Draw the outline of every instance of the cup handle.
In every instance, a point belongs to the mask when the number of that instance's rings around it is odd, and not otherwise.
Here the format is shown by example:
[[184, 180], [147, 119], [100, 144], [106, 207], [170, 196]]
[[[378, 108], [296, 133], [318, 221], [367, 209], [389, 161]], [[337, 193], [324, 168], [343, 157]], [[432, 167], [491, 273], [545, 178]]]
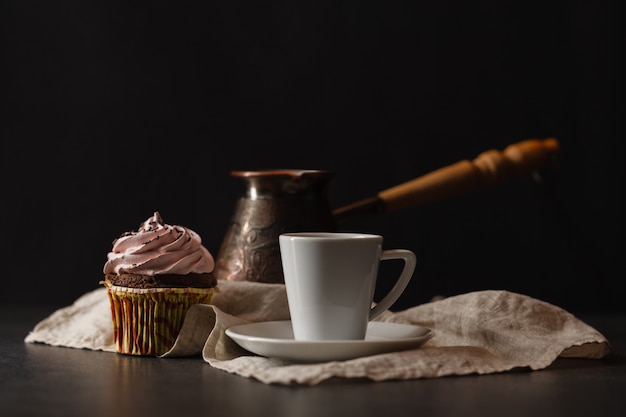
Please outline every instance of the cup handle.
[[391, 306], [400, 296], [406, 288], [414, 272], [416, 265], [416, 256], [412, 251], [404, 249], [390, 249], [382, 251], [380, 260], [400, 259], [404, 260], [404, 267], [396, 283], [389, 292], [375, 307], [370, 310], [369, 319], [370, 321], [381, 314]]

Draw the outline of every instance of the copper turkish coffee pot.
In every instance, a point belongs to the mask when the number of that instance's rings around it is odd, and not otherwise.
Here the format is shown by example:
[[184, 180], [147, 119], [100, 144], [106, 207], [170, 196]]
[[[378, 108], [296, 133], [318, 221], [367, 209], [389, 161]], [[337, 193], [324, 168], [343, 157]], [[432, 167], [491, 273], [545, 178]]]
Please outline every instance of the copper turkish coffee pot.
[[481, 187], [499, 185], [509, 178], [533, 173], [556, 157], [559, 151], [559, 143], [554, 137], [542, 140], [532, 139], [510, 145], [503, 151], [491, 150], [481, 153], [474, 161], [464, 160], [380, 192], [373, 196], [339, 208], [331, 210], [328, 199], [328, 184], [333, 175], [330, 171], [287, 169], [283, 170], [233, 171], [231, 175], [243, 181], [245, 192], [238, 200], [216, 260], [215, 274], [218, 279], [272, 283], [284, 283], [278, 240], [281, 233], [300, 231], [337, 231], [337, 225], [346, 220], [359, 215], [392, 212], [466, 194]]

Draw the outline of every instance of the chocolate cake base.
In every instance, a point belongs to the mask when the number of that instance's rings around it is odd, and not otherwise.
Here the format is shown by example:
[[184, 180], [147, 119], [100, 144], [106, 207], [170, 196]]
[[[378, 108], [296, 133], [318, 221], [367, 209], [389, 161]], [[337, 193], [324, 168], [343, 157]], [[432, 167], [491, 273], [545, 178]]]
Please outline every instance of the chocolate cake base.
[[131, 288], [211, 288], [217, 286], [217, 278], [211, 273], [204, 273], [200, 274], [192, 273], [186, 275], [168, 274], [150, 276], [145, 275], [123, 273], [121, 274], [106, 274], [105, 277], [112, 285]]

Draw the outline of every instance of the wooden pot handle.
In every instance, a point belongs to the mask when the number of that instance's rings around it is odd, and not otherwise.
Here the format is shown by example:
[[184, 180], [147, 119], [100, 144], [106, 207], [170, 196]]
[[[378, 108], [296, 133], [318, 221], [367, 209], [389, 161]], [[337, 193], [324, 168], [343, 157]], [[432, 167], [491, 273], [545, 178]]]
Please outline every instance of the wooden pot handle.
[[511, 178], [530, 174], [548, 163], [558, 155], [560, 148], [558, 141], [554, 138], [546, 139], [531, 139], [510, 145], [502, 151], [494, 150], [485, 151], [472, 161], [464, 160], [436, 170], [417, 178], [382, 191], [372, 197], [335, 209], [332, 214], [338, 222], [358, 214], [382, 212], [392, 212], [412, 207], [426, 204], [466, 194], [484, 186], [496, 186]]

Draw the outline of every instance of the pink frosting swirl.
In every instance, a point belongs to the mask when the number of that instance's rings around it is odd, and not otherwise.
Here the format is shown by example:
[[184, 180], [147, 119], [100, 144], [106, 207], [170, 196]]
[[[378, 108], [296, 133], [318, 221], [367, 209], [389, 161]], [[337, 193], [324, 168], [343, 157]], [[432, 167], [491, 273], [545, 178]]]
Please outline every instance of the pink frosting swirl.
[[191, 273], [208, 273], [213, 271], [215, 265], [213, 255], [202, 245], [200, 236], [192, 230], [182, 226], [172, 226], [164, 223], [159, 213], [155, 212], [153, 216], [144, 222], [137, 231], [127, 232], [114, 241], [112, 251], [107, 254], [107, 260], [102, 271], [106, 274], [130, 273], [152, 276], [166, 274], [172, 274], [185, 275]]

